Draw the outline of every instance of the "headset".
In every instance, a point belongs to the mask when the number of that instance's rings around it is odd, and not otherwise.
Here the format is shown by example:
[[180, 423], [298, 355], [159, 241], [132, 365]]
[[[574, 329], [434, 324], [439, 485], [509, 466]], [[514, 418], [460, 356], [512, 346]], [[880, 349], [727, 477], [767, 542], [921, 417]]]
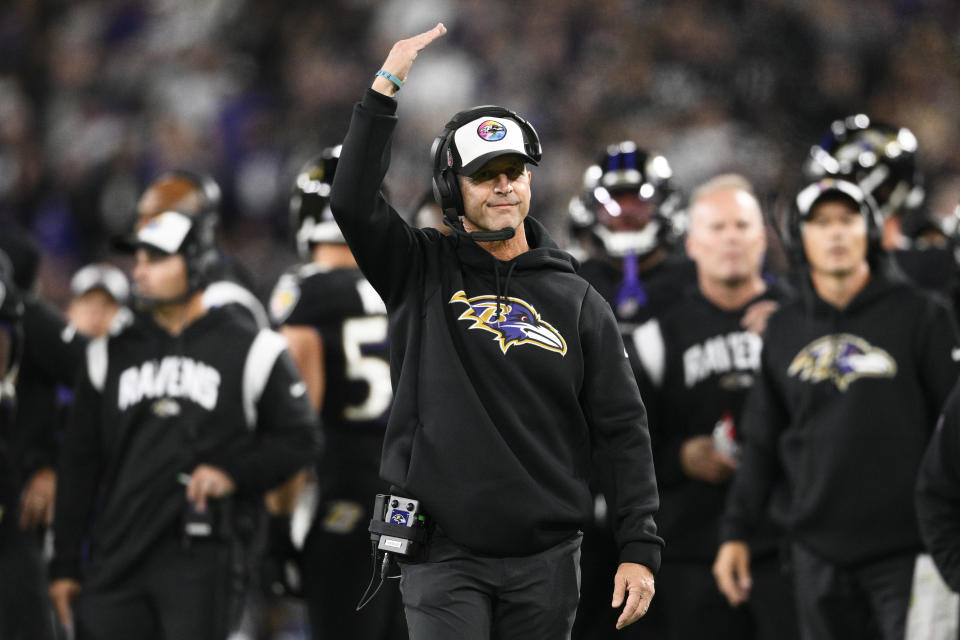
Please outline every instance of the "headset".
[[209, 174], [183, 169], [172, 169], [157, 176], [150, 184], [147, 191], [162, 180], [179, 179], [186, 181], [201, 195], [201, 202], [197, 210], [172, 209], [192, 220], [192, 226], [179, 251], [184, 257], [187, 263], [189, 292], [197, 291], [210, 283], [221, 260], [220, 253], [216, 243], [216, 235], [220, 220], [220, 211], [222, 200], [222, 192], [217, 182]]
[[434, 141], [431, 148], [433, 167], [432, 185], [434, 196], [443, 211], [445, 223], [459, 235], [465, 234], [477, 241], [492, 241], [505, 240], [514, 236], [514, 230], [510, 228], [486, 232], [465, 232], [459, 219], [464, 213], [464, 205], [457, 172], [462, 166], [462, 161], [453, 136], [460, 127], [480, 117], [503, 118], [511, 119], [520, 126], [524, 143], [524, 151], [534, 164], [538, 164], [542, 156], [542, 150], [539, 136], [531, 124], [512, 110], [497, 105], [482, 105], [458, 112], [445, 126], [443, 132]]
[[808, 214], [814, 205], [826, 201], [836, 200], [854, 203], [866, 222], [868, 247], [867, 258], [871, 263], [883, 250], [881, 244], [883, 229], [883, 220], [875, 200], [853, 181], [837, 178], [824, 178], [806, 185], [798, 192], [789, 211], [787, 229], [784, 239], [788, 253], [795, 264], [806, 264], [806, 258], [802, 243], [802, 218]]

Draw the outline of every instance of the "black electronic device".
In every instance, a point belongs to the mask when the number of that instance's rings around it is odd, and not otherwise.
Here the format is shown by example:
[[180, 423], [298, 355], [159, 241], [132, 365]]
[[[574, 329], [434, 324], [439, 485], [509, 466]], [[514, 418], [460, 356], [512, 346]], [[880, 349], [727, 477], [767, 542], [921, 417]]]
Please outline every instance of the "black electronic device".
[[[370, 582], [357, 607], [358, 611], [374, 598], [388, 576], [390, 561], [393, 556], [401, 557], [408, 562], [415, 561], [421, 557], [426, 547], [428, 526], [428, 520], [418, 500], [399, 495], [387, 494], [377, 494], [372, 517], [369, 526], [373, 572]], [[374, 589], [378, 574], [379, 581]], [[379, 564], [379, 574], [377, 568], [380, 553]]]

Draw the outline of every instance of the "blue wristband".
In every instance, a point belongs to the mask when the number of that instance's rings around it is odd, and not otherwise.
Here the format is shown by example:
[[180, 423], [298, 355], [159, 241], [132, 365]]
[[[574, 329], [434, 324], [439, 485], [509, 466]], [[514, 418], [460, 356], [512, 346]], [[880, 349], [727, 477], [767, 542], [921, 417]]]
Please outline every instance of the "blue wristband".
[[381, 69], [374, 75], [378, 76], [383, 77], [392, 82], [396, 86], [398, 91], [402, 88], [403, 81], [391, 73], [385, 70]]

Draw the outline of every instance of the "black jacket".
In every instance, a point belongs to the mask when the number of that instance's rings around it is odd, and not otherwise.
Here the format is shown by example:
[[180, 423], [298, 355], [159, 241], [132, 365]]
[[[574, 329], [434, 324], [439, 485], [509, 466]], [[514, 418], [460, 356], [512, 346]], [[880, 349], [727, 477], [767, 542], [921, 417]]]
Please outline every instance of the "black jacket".
[[848, 566], [890, 553], [918, 551], [921, 547], [913, 500], [916, 472], [941, 407], [960, 370], [952, 354], [958, 344], [952, 314], [944, 303], [878, 272], [844, 309], [837, 309], [815, 296], [809, 286], [794, 303], [785, 305], [770, 318], [763, 346], [761, 373], [748, 400], [743, 419], [744, 455], [729, 495], [722, 532], [723, 539], [743, 539], [755, 526], [772, 491], [774, 515], [795, 540], [829, 562]]
[[186, 505], [183, 477], [200, 464], [210, 464], [227, 472], [236, 484], [235, 500], [257, 505], [263, 492], [280, 484], [299, 469], [311, 465], [317, 452], [316, 417], [282, 338], [269, 330], [259, 330], [234, 307], [210, 310], [173, 337], [145, 314], [136, 314], [132, 323], [115, 335], [91, 341], [78, 383], [74, 404], [61, 449], [55, 522], [55, 553], [50, 577], [81, 577], [81, 550], [86, 536], [91, 544], [84, 580], [102, 587], [115, 582], [144, 558], [162, 536], [180, 536], [180, 519]]
[[948, 398], [939, 423], [921, 465], [917, 483], [916, 504], [921, 533], [941, 575], [953, 591], [960, 592], [960, 384], [957, 384]]
[[383, 478], [419, 499], [452, 540], [479, 553], [497, 556], [525, 555], [546, 549], [575, 533], [592, 515], [593, 502], [588, 487], [591, 452], [597, 447], [606, 452], [617, 481], [616, 517], [622, 559], [658, 569], [661, 541], [655, 534], [656, 490], [645, 413], [610, 306], [576, 273], [573, 258], [558, 249], [540, 224], [528, 217], [524, 225], [531, 250], [508, 262], [500, 262], [471, 240], [410, 228], [378, 193], [388, 166], [390, 138], [396, 123], [395, 101], [370, 90], [356, 107], [334, 180], [330, 206], [366, 277], [384, 299], [390, 316], [392, 377], [396, 396], [386, 432], [381, 469]]
[[[720, 520], [729, 483], [714, 484], [688, 476], [682, 468], [680, 455], [683, 444], [695, 436], [711, 436], [719, 422], [732, 426], [734, 431], [739, 430], [744, 403], [759, 370], [762, 338], [741, 326], [744, 313], [753, 304], [764, 300], [785, 301], [785, 290], [772, 287], [739, 309], [727, 310], [719, 308], [696, 290], [692, 291], [662, 315], [649, 321], [633, 332], [632, 340], [640, 365], [637, 376], [648, 408], [661, 504], [658, 520], [662, 533], [670, 542], [664, 553], [666, 559], [712, 562], [716, 553]], [[751, 539], [752, 555], [757, 556], [759, 546], [771, 550], [776, 541], [769, 531], [764, 531], [764, 539]]]

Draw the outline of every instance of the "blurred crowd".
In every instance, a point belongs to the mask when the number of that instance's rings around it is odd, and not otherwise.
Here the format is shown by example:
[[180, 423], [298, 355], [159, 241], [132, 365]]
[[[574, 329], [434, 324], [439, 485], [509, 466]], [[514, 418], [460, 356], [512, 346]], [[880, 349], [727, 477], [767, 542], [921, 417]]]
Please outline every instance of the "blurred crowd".
[[387, 182], [398, 208], [410, 210], [429, 187], [429, 144], [449, 114], [477, 103], [501, 103], [526, 115], [545, 139], [544, 161], [537, 173], [536, 213], [561, 238], [567, 200], [579, 190], [582, 169], [608, 141], [631, 138], [662, 152], [675, 168], [677, 186], [686, 191], [721, 170], [742, 172], [753, 181], [762, 202], [775, 205], [778, 194], [795, 192], [803, 156], [834, 119], [856, 112], [912, 129], [918, 139], [931, 211], [948, 212], [960, 195], [960, 120], [960, 42], [956, 28], [960, 7], [948, 0], [760, 0], [739, 2], [583, 0], [488, 3], [465, 0], [353, 0], [264, 2], [215, 0], [13, 0], [0, 7], [0, 218], [18, 223], [33, 232], [45, 253], [40, 282], [45, 296], [64, 303], [70, 274], [82, 264], [109, 256], [108, 237], [130, 227], [137, 197], [152, 177], [175, 166], [212, 173], [224, 189], [224, 244], [246, 264], [256, 266], [256, 293], [265, 296], [280, 270], [295, 259], [288, 239], [287, 203], [295, 170], [318, 148], [342, 138], [352, 105], [371, 80], [370, 71], [396, 38], [443, 20], [451, 32], [419, 67], [399, 109], [405, 124], [393, 146], [394, 161]]
[[[690, 335], [661, 337], [671, 358], [721, 335], [759, 333], [737, 314], [677, 294], [706, 270], [708, 247], [686, 261], [681, 248], [695, 209], [737, 195], [736, 216], [749, 218], [756, 258], [745, 281], [763, 303], [789, 299], [773, 283], [805, 285], [803, 261], [793, 273], [773, 230], [797, 233], [823, 205], [844, 205], [847, 217], [874, 224], [869, 246], [891, 252], [916, 285], [946, 294], [960, 311], [960, 118], [960, 5], [951, 0], [746, 0], [718, 3], [701, 0], [579, 0], [494, 3], [471, 0], [284, 0], [11, 0], [0, 5], [0, 241], [18, 268], [40, 269], [22, 327], [70, 343], [79, 334], [103, 335], [128, 297], [128, 281], [107, 262], [130, 274], [134, 259], [117, 251], [114, 239], [169, 213], [173, 205], [149, 207], [157, 176], [203, 194], [196, 218], [219, 217], [219, 247], [211, 230], [202, 249], [229, 257], [230, 278], [252, 289], [241, 301], [260, 325], [266, 324], [265, 301], [274, 326], [301, 324], [294, 311], [308, 279], [328, 270], [356, 270], [340, 232], [323, 237], [333, 173], [352, 110], [393, 42], [442, 21], [450, 31], [415, 67], [402, 90], [386, 188], [391, 203], [417, 227], [440, 225], [420, 210], [431, 194], [431, 143], [451, 114], [477, 104], [499, 104], [524, 114], [543, 139], [543, 161], [534, 169], [533, 212], [562, 246], [584, 260], [581, 274], [609, 301], [621, 325], [648, 410], [664, 505], [662, 518], [671, 566], [692, 565], [690, 576], [667, 572], [662, 583], [680, 594], [699, 584], [708, 607], [723, 602], [710, 572], [717, 541], [686, 547], [675, 531], [711, 532], [718, 528], [723, 492], [710, 486], [709, 523], [671, 528], [671, 503], [685, 516], [689, 502], [668, 497], [694, 480], [721, 486], [733, 475], [734, 461], [714, 480], [694, 462], [673, 474], [661, 460], [688, 463], [658, 427], [683, 423], [681, 417], [657, 418], [681, 407], [710, 407], [709, 428], [732, 430], [759, 361], [729, 375], [740, 385], [731, 406], [692, 396], [687, 384], [678, 402], [669, 386], [642, 367], [651, 319], [690, 320]], [[53, 523], [53, 461], [20, 461], [25, 468], [47, 470], [30, 481], [26, 497], [43, 492], [43, 505], [22, 528]], [[21, 371], [19, 384], [29, 390], [30, 374], [55, 378], [57, 393], [69, 394], [74, 366], [44, 352], [23, 357], [55, 371]], [[677, 620], [698, 617], [670, 602], [667, 587], [660, 606], [634, 633], [678, 632]], [[602, 637], [608, 603], [584, 599], [575, 638]], [[585, 565], [607, 567], [606, 523], [601, 515], [585, 549]], [[263, 627], [303, 626], [304, 611], [284, 612], [280, 603], [247, 607], [271, 621]], [[301, 590], [285, 576], [265, 577], [266, 600]], [[346, 558], [339, 548], [310, 538], [306, 553], [318, 567], [332, 562], [311, 547]], [[66, 411], [18, 391], [19, 410]], [[586, 575], [583, 593], [607, 595], [609, 578]], [[878, 189], [875, 165], [910, 171]], [[14, 253], [28, 236], [40, 251], [39, 265]], [[828, 166], [850, 149], [858, 149], [849, 172]], [[333, 583], [351, 609], [359, 588], [339, 581]], [[687, 440], [714, 450], [717, 432], [696, 433]], [[780, 581], [779, 549], [760, 547]], [[376, 491], [357, 481], [363, 495], [334, 505], [355, 507]], [[831, 197], [795, 198], [810, 183]], [[792, 600], [782, 609], [761, 604], [779, 626]], [[27, 348], [55, 347], [58, 341], [26, 337]], [[389, 625], [399, 603], [387, 600], [382, 604]], [[79, 362], [86, 348], [77, 339], [69, 357]], [[704, 308], [722, 317], [707, 332]], [[348, 300], [322, 291], [306, 301]], [[851, 181], [842, 188], [819, 180], [826, 175]], [[354, 300], [387, 329], [383, 309], [370, 310]], [[331, 459], [340, 456], [344, 442], [330, 440]], [[665, 315], [678, 300], [693, 311]], [[64, 310], [72, 328], [48, 320]], [[361, 569], [341, 572], [366, 580], [366, 554]], [[943, 407], [944, 384], [927, 417]], [[306, 384], [315, 410], [323, 395]], [[370, 514], [354, 508], [352, 528]], [[322, 414], [328, 436], [339, 422]], [[760, 347], [759, 337], [747, 336], [740, 343]], [[309, 268], [283, 273], [299, 259]], [[954, 336], [947, 321], [936, 336]], [[309, 215], [302, 198], [316, 198]], [[913, 571], [913, 548], [903, 565]], [[872, 200], [891, 209], [872, 212]], [[920, 460], [898, 465], [912, 472]], [[379, 482], [375, 469], [362, 481]]]

